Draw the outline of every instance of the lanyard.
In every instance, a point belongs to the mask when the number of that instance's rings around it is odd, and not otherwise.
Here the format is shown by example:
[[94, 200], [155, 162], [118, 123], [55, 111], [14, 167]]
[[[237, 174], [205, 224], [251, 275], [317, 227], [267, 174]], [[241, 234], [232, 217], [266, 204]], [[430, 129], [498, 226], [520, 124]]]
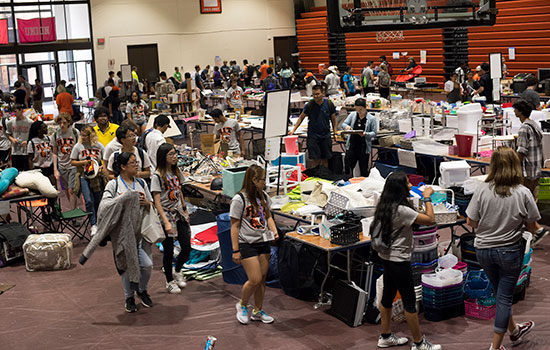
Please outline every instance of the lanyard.
[[266, 221], [263, 207], [262, 206], [260, 199], [257, 199], [257, 201], [259, 209], [259, 214], [262, 220], [265, 225]]
[[[119, 174], [119, 178], [127, 189], [128, 190], [130, 190], [129, 187], [120, 175]], [[133, 180], [132, 185], [132, 190], [135, 191], [135, 180]]]

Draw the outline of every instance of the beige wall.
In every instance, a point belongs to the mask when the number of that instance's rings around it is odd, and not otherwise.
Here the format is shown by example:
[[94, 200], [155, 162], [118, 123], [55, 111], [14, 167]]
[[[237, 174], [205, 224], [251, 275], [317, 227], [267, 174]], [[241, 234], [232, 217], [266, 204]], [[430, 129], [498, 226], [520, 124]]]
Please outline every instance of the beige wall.
[[[293, 0], [222, 0], [222, 14], [200, 14], [199, 0], [92, 0], [91, 5], [96, 71], [98, 83], [103, 82], [109, 70], [108, 59], [115, 59], [114, 71], [119, 70], [120, 64], [127, 64], [127, 45], [149, 44], [158, 43], [160, 71], [165, 70], [170, 76], [175, 66], [183, 66], [185, 71], [192, 71], [195, 64], [214, 64], [216, 55], [228, 60], [235, 59], [241, 64], [243, 58], [248, 58], [250, 62], [259, 63], [261, 59], [273, 56], [273, 37], [295, 35], [295, 24]], [[105, 45], [98, 47], [96, 38], [105, 38]]]

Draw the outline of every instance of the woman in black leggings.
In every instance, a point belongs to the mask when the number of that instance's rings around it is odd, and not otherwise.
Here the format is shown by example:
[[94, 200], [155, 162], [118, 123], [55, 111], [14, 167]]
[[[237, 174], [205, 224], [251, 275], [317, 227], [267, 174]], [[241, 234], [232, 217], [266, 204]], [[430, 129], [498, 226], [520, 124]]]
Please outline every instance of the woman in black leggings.
[[[177, 165], [177, 153], [174, 147], [167, 143], [163, 143], [157, 151], [157, 169], [152, 177], [151, 188], [155, 206], [157, 209], [166, 234], [166, 238], [162, 243], [164, 249], [163, 262], [164, 271], [166, 276], [166, 287], [169, 292], [174, 294], [181, 293], [181, 288], [185, 287], [186, 283], [181, 273], [181, 269], [184, 263], [188, 260], [191, 249], [190, 244], [190, 230], [187, 219], [188, 215], [181, 189], [181, 185], [183, 181], [183, 177]], [[177, 258], [175, 267], [172, 268], [174, 238], [178, 240], [181, 250]]]
[[383, 262], [384, 270], [383, 278], [384, 286], [380, 307], [382, 331], [377, 346], [383, 348], [405, 345], [409, 338], [398, 336], [391, 332], [390, 325], [393, 301], [398, 290], [401, 296], [404, 306], [407, 323], [412, 334], [414, 343], [411, 350], [441, 350], [441, 346], [432, 344], [420, 333], [411, 265], [411, 259], [413, 247], [413, 224], [432, 225], [435, 220], [433, 208], [430, 197], [434, 192], [432, 188], [426, 187], [423, 193], [426, 210], [426, 214], [417, 213], [409, 203], [408, 199], [411, 186], [405, 173], [398, 172], [390, 174], [387, 179], [375, 212], [375, 216], [371, 227], [373, 248], [377, 251]]

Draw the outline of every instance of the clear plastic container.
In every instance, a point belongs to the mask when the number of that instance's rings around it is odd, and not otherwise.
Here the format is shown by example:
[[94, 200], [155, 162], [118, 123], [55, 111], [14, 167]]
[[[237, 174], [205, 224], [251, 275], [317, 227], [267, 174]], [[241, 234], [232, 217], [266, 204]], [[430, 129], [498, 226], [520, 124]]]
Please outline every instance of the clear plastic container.
[[463, 281], [463, 276], [462, 272], [458, 270], [449, 269], [445, 269], [441, 271], [434, 274], [426, 274], [422, 275], [422, 283], [430, 286], [437, 287], [444, 287], [458, 284]]

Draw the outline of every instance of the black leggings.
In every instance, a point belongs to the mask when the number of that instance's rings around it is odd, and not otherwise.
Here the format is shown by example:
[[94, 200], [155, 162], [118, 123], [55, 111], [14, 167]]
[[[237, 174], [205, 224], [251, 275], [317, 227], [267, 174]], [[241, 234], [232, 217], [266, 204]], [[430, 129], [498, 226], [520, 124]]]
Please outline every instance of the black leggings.
[[365, 145], [356, 145], [351, 142], [349, 150], [346, 151], [345, 158], [345, 165], [346, 173], [353, 177], [353, 171], [358, 161], [359, 162], [360, 176], [364, 177], [368, 177], [369, 173], [369, 154], [365, 152]]
[[[190, 240], [190, 229], [187, 223], [182, 220], [178, 220], [176, 225], [177, 233], [177, 239], [180, 245], [181, 250], [176, 260], [175, 271], [179, 272], [184, 264], [189, 258], [191, 249]], [[163, 255], [163, 267], [167, 282], [170, 282], [174, 279], [172, 273], [172, 264], [174, 253], [174, 237], [167, 237], [162, 243], [164, 252]]]
[[384, 268], [383, 280], [384, 284], [383, 293], [381, 303], [384, 308], [391, 308], [397, 292], [398, 290], [401, 295], [405, 311], [412, 313], [417, 312], [416, 307], [416, 295], [414, 289], [414, 285], [411, 264], [410, 262], [393, 262], [382, 259]]

